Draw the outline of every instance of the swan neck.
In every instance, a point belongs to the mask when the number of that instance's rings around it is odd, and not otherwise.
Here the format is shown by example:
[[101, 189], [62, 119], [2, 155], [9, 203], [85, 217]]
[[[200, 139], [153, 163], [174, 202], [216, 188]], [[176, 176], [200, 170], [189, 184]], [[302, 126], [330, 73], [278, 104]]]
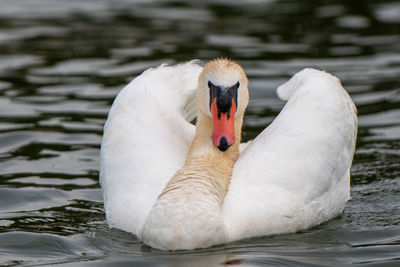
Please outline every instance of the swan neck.
[[244, 116], [239, 116], [235, 118], [235, 133], [236, 139], [234, 144], [225, 151], [221, 151], [213, 144], [211, 136], [212, 128], [212, 122], [210, 117], [200, 113], [198, 119], [196, 126], [196, 133], [186, 160], [184, 165], [171, 179], [162, 193], [159, 198], [176, 190], [192, 190], [190, 184], [200, 183], [205, 187], [209, 194], [217, 201], [220, 206], [222, 204], [228, 189], [234, 165], [239, 155], [239, 147], [242, 121]]

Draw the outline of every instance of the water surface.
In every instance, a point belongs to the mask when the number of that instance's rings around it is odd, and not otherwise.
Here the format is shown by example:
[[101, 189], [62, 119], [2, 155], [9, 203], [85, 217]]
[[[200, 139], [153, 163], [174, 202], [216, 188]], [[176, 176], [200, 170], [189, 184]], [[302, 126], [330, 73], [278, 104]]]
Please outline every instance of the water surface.
[[[109, 266], [114, 265], [191, 266], [238, 265], [244, 266], [281, 265], [343, 265], [396, 266], [400, 263], [400, 2], [387, 0], [369, 1], [324, 0], [320, 1], [268, 0], [230, 1], [216, 0], [212, 1], [44, 0], [0, 0], [0, 265], [20, 265]], [[246, 115], [243, 135], [245, 140], [253, 138], [270, 123], [284, 105], [275, 95], [275, 88], [304, 67], [323, 69], [339, 77], [357, 105], [359, 113], [359, 133], [356, 153], [352, 170], [352, 196], [342, 216], [306, 231], [294, 234], [258, 238], [200, 250], [181, 252], [162, 252], [145, 246], [130, 234], [108, 227], [104, 219], [103, 203], [98, 182], [98, 157], [103, 125], [112, 101], [120, 89], [143, 70], [166, 62], [172, 64], [196, 58], [206, 61], [217, 56], [231, 57], [241, 63], [249, 76], [251, 100]]]

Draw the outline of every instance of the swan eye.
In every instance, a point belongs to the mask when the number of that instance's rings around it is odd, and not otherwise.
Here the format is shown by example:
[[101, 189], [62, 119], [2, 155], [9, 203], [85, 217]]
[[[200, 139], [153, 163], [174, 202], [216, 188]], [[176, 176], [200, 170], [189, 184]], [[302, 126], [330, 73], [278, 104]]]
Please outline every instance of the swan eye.
[[213, 87], [217, 87], [210, 81], [208, 81], [208, 85], [209, 89], [212, 89]]
[[211, 81], [208, 81], [208, 86], [210, 90], [210, 109], [215, 98], [219, 114], [220, 113], [228, 113], [228, 119], [230, 115], [230, 110], [232, 106], [232, 102], [234, 101], [236, 105], [235, 109], [238, 105], [238, 89], [240, 85], [240, 83], [238, 82], [232, 86], [226, 86], [228, 87], [214, 85]]
[[[219, 86], [215, 86], [211, 81], [208, 81], [208, 85], [209, 89], [211, 89]], [[239, 80], [236, 84], [231, 87], [231, 89], [238, 89], [240, 87], [240, 83]]]

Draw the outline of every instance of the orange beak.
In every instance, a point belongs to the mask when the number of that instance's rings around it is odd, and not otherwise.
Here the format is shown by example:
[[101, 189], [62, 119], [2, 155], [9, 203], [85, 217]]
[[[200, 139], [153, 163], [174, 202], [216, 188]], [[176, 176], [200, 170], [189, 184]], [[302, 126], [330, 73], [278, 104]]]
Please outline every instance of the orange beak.
[[217, 105], [217, 98], [214, 99], [211, 105], [212, 121], [213, 123], [212, 138], [214, 145], [218, 147], [222, 151], [226, 151], [235, 141], [235, 131], [234, 124], [236, 109], [236, 104], [233, 98], [232, 101], [232, 106], [228, 112], [223, 113], [218, 110]]

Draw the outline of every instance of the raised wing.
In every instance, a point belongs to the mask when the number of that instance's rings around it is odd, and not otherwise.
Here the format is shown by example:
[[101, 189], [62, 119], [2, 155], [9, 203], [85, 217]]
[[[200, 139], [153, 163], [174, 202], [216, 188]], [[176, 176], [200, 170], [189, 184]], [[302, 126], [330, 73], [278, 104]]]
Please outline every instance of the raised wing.
[[304, 69], [278, 88], [278, 95], [283, 99], [288, 101], [282, 111], [268, 127], [244, 149], [235, 165], [231, 182], [223, 207], [223, 214], [228, 233], [228, 242], [240, 238], [297, 231], [322, 222], [336, 216], [343, 210], [345, 202], [349, 199], [349, 178], [350, 168], [354, 153], [357, 128], [356, 110], [353, 102], [336, 77], [321, 71], [310, 69]]
[[136, 78], [121, 91], [114, 102], [105, 125], [100, 158], [100, 181], [103, 193], [107, 218], [109, 225], [133, 233], [139, 236], [145, 220], [157, 197], [173, 174], [182, 167], [194, 135], [194, 127], [185, 119], [193, 119], [193, 113], [192, 104], [199, 74], [202, 68], [195, 61], [171, 67], [163, 66], [148, 70]]

